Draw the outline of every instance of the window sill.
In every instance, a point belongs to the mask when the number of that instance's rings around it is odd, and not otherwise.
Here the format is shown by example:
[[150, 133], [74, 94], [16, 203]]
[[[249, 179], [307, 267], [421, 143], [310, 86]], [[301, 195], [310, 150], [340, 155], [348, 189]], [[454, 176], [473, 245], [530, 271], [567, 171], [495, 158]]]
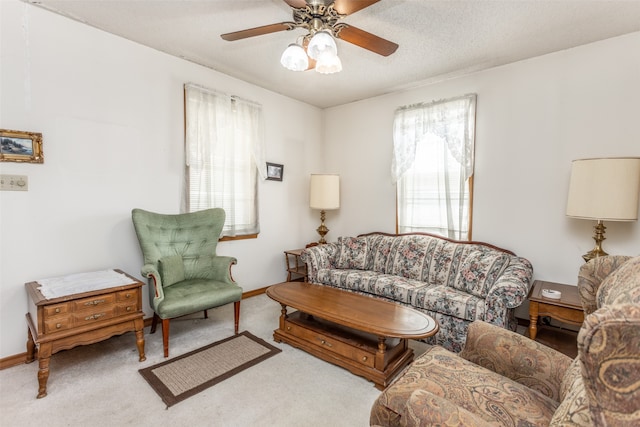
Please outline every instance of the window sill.
[[252, 234], [236, 236], [224, 236], [219, 239], [220, 242], [225, 241], [243, 240], [248, 239], [254, 239], [258, 237], [258, 236], [257, 232], [256, 234]]

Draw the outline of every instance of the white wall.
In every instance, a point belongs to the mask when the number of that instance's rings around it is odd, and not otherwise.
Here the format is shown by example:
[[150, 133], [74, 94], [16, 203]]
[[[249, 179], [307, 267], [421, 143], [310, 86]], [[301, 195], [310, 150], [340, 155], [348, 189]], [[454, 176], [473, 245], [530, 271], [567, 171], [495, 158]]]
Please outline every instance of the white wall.
[[[284, 182], [264, 181], [259, 183], [261, 232], [258, 239], [219, 243], [218, 253], [239, 258], [232, 275], [246, 292], [285, 280], [284, 250], [296, 248], [316, 238], [317, 215], [308, 208], [308, 175], [321, 169], [322, 114], [319, 109], [142, 46], [20, 2], [13, 0], [0, 2], [0, 128], [42, 132], [45, 164], [0, 163], [0, 173], [28, 175], [29, 192], [0, 192], [0, 358], [25, 352], [27, 299], [23, 284], [40, 278], [108, 268], [120, 268], [140, 278], [141, 255], [130, 219], [131, 208], [138, 207], [165, 213], [179, 212], [183, 166], [183, 83], [192, 82], [262, 103], [265, 116], [267, 161], [284, 164]], [[147, 316], [151, 315], [146, 296], [143, 300]]]
[[[593, 247], [591, 222], [566, 218], [564, 213], [571, 159], [598, 156], [640, 156], [640, 107], [640, 32], [414, 89], [322, 111], [263, 89], [127, 41], [14, 0], [0, 0], [0, 128], [43, 132], [45, 164], [0, 163], [0, 173], [29, 175], [29, 192], [0, 192], [0, 358], [24, 352], [26, 299], [24, 282], [73, 272], [118, 267], [138, 276], [142, 260], [130, 220], [130, 211], [134, 206], [167, 213], [178, 212], [181, 192], [183, 131], [182, 84], [190, 81], [262, 103], [266, 115], [268, 161], [285, 164], [283, 182], [260, 182], [261, 233], [259, 239], [220, 243], [218, 253], [239, 257], [233, 276], [248, 291], [283, 280], [284, 251], [317, 239], [318, 214], [307, 207], [308, 174], [333, 171], [342, 175], [342, 207], [327, 213], [328, 239], [374, 231], [395, 231], [395, 188], [390, 181], [391, 135], [393, 112], [397, 106], [446, 98], [473, 92], [478, 93], [474, 224], [474, 238], [505, 247], [533, 261], [535, 278], [574, 284], [582, 255]], [[604, 247], [610, 254], [640, 254], [640, 223], [609, 223]]]
[[[575, 285], [582, 255], [593, 248], [593, 222], [564, 217], [571, 161], [578, 158], [618, 156], [640, 156], [640, 105], [640, 32], [619, 37], [402, 92], [391, 94], [325, 110], [325, 140], [328, 162], [342, 177], [343, 198], [339, 214], [328, 220], [332, 238], [377, 230], [391, 232], [395, 231], [395, 189], [390, 178], [393, 115], [396, 108], [404, 105], [453, 97], [468, 93], [477, 93], [477, 122], [473, 238], [507, 248], [529, 259], [534, 267], [534, 278]], [[607, 222], [605, 250], [612, 254], [640, 255], [640, 224]]]

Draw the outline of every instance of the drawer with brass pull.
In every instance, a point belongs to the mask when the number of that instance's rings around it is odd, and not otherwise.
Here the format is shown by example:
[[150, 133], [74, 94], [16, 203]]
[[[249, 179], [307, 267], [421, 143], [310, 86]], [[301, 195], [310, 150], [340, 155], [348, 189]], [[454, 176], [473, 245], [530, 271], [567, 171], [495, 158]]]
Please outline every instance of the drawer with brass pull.
[[69, 306], [66, 302], [61, 304], [57, 304], [45, 307], [44, 306], [44, 310], [45, 316], [53, 316], [58, 315], [65, 314], [69, 312]]
[[99, 310], [85, 311], [78, 312], [73, 314], [73, 320], [75, 326], [80, 326], [84, 324], [91, 323], [108, 319], [113, 318], [116, 314], [116, 305], [111, 305], [109, 306], [103, 307]]
[[116, 307], [116, 314], [119, 315], [130, 313], [134, 313], [139, 310], [138, 309], [137, 305], [134, 300], [129, 304], [118, 304]]
[[96, 297], [86, 298], [74, 301], [72, 301], [72, 310], [75, 311], [90, 309], [94, 307], [103, 306], [115, 303], [116, 299], [116, 295], [113, 293], [100, 295]]
[[118, 302], [125, 301], [137, 301], [137, 299], [138, 293], [136, 289], [132, 289], [132, 290], [123, 291], [119, 292], [116, 294], [116, 298]]
[[68, 316], [62, 316], [60, 317], [54, 317], [49, 319], [45, 319], [44, 323], [44, 327], [45, 333], [51, 333], [60, 331], [68, 329], [73, 326], [72, 319]]
[[346, 342], [336, 335], [331, 336], [330, 332], [324, 333], [320, 332], [316, 329], [308, 328], [304, 326], [304, 322], [298, 321], [300, 319], [292, 319], [285, 322], [285, 330], [287, 333], [300, 338], [314, 345], [321, 347], [327, 352], [334, 353], [347, 358], [365, 366], [374, 367], [375, 363], [375, 349], [372, 344], [366, 347], [354, 345], [354, 342]]

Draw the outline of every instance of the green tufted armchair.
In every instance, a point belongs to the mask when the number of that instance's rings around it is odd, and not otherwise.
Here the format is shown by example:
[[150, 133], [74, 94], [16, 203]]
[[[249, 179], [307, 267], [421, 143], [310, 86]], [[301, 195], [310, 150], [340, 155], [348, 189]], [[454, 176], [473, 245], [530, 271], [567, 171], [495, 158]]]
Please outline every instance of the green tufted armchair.
[[150, 303], [154, 311], [151, 333], [155, 332], [159, 318], [162, 322], [164, 356], [169, 357], [169, 323], [170, 319], [202, 311], [207, 319], [207, 310], [234, 302], [234, 332], [238, 333], [242, 288], [237, 285], [231, 276], [231, 266], [237, 262], [236, 258], [216, 255], [216, 248], [225, 219], [224, 209], [216, 208], [192, 213], [171, 215], [160, 214], [138, 209], [132, 210], [132, 219], [144, 258], [144, 265], [141, 270], [141, 274], [149, 279], [149, 289]]

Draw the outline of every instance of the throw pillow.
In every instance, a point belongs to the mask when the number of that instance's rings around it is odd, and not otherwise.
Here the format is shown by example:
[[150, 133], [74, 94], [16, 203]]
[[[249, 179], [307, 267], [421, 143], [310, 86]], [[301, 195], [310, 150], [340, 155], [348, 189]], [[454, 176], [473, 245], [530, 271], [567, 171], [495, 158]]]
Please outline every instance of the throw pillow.
[[509, 258], [507, 254], [503, 253], [492, 253], [479, 250], [475, 250], [470, 252], [461, 263], [453, 284], [454, 288], [464, 291], [481, 298], [485, 297], [498, 278], [509, 264]]
[[365, 237], [341, 237], [338, 239], [339, 249], [339, 253], [336, 264], [336, 267], [340, 269], [357, 269], [361, 270], [365, 269], [368, 249], [367, 240]]
[[179, 282], [185, 280], [185, 273], [183, 260], [181, 255], [173, 255], [175, 256], [164, 257], [158, 261], [158, 267], [162, 282], [164, 288]]

